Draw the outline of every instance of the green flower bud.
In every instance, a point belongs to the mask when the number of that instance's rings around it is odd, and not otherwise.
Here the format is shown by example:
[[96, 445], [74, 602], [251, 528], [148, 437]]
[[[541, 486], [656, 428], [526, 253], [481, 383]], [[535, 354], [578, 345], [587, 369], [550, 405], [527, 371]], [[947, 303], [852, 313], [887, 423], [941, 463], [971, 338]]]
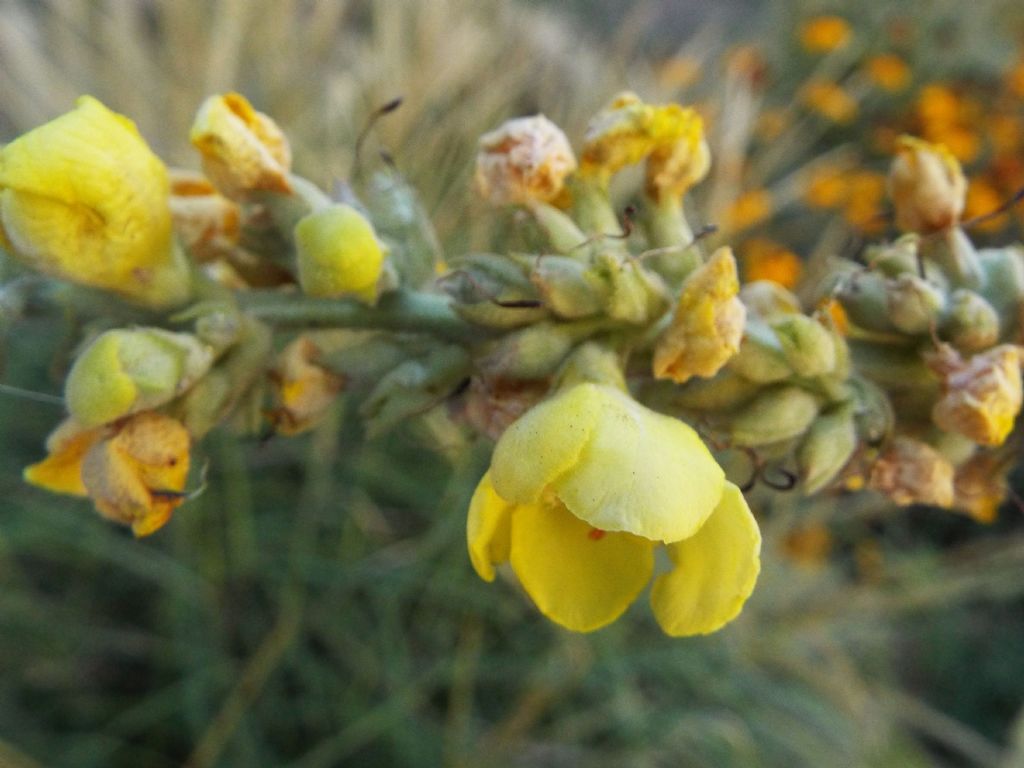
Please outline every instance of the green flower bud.
[[980, 351], [996, 344], [999, 339], [999, 317], [994, 307], [980, 295], [967, 289], [959, 289], [951, 295], [949, 309], [941, 329], [942, 335], [956, 347], [964, 351]]
[[658, 276], [647, 271], [636, 261], [631, 259], [626, 260], [611, 252], [604, 252], [595, 257], [595, 267], [598, 275], [611, 285], [611, 295], [605, 310], [610, 318], [625, 322], [639, 324], [645, 323], [663, 314], [669, 303], [665, 287]]
[[593, 268], [578, 259], [562, 256], [542, 256], [530, 274], [531, 281], [537, 288], [545, 305], [556, 315], [562, 318], [573, 319], [599, 314], [607, 303], [611, 293], [611, 286], [597, 274]]
[[578, 342], [600, 327], [600, 321], [565, 323], [544, 321], [509, 334], [490, 345], [476, 367], [486, 375], [506, 380], [527, 380], [544, 378], [552, 374]]
[[824, 375], [833, 371], [837, 362], [835, 345], [831, 332], [815, 319], [802, 315], [795, 314], [786, 316], [772, 322], [771, 326], [777, 337], [788, 365], [798, 376], [809, 377]]
[[895, 418], [891, 404], [883, 389], [856, 375], [847, 382], [855, 404], [855, 421], [858, 434], [863, 442], [870, 446], [878, 445], [891, 433]]
[[797, 460], [805, 493], [809, 495], [815, 493], [829, 485], [849, 461], [857, 446], [857, 434], [854, 416], [854, 408], [852, 404], [844, 404], [825, 413], [812, 424], [797, 452]]
[[470, 254], [452, 259], [449, 263], [450, 271], [441, 278], [440, 285], [455, 301], [454, 308], [459, 315], [476, 324], [496, 328], [512, 328], [530, 324], [547, 316], [548, 312], [536, 287], [531, 283], [524, 267], [514, 259], [496, 254]]
[[834, 295], [845, 311], [851, 323], [865, 330], [883, 333], [895, 333], [897, 329], [889, 318], [889, 310], [887, 290], [888, 280], [881, 275], [871, 272], [859, 272], [848, 277], [840, 283]]
[[779, 338], [769, 325], [755, 318], [748, 318], [739, 351], [727, 364], [728, 368], [751, 381], [764, 384], [787, 380], [794, 372], [788, 363]]
[[[918, 260], [918, 252], [920, 237], [916, 234], [907, 234], [890, 243], [885, 243], [868, 247], [865, 251], [865, 261], [875, 270], [887, 277], [895, 277], [907, 273], [917, 273], [919, 269]], [[933, 271], [937, 271], [934, 265], [926, 265]]]
[[894, 326], [902, 332], [913, 335], [926, 333], [935, 326], [945, 307], [945, 294], [935, 286], [913, 274], [903, 274], [887, 282], [888, 315]]
[[981, 285], [983, 277], [980, 261], [976, 250], [964, 231], [957, 226], [943, 232], [935, 233], [921, 241], [920, 249], [922, 255], [926, 260], [935, 262], [954, 286], [976, 288]]
[[441, 249], [437, 235], [416, 191], [401, 174], [393, 170], [373, 173], [368, 186], [366, 204], [377, 231], [388, 245], [388, 262], [394, 266], [404, 286], [419, 288], [435, 277], [435, 265], [441, 260]]
[[775, 386], [757, 397], [734, 416], [728, 430], [733, 444], [742, 447], [755, 447], [777, 443], [803, 434], [814, 421], [818, 413], [819, 403], [815, 396], [802, 388], [794, 386]]
[[1021, 322], [1019, 314], [1024, 302], [1024, 250], [1019, 245], [1005, 248], [982, 249], [978, 254], [983, 276], [983, 284], [981, 292], [998, 313], [1002, 332], [1001, 340], [1012, 340], [1017, 333]]
[[186, 391], [208, 371], [215, 357], [214, 349], [190, 334], [175, 333], [153, 328], [108, 331], [94, 340], [76, 360], [69, 373], [65, 386], [65, 398], [71, 415], [85, 428], [98, 426], [144, 410], [150, 410], [171, 401]]
[[759, 385], [727, 367], [718, 373], [714, 378], [706, 379], [693, 378], [681, 387], [675, 386], [670, 387], [670, 394], [667, 399], [667, 407], [705, 412], [719, 412], [732, 410], [749, 401], [762, 389]]
[[304, 292], [310, 296], [321, 297], [354, 296], [373, 304], [378, 296], [378, 283], [383, 269], [384, 255], [372, 226], [368, 220], [352, 206], [337, 204], [315, 211], [302, 218], [295, 227], [294, 232], [299, 281]]

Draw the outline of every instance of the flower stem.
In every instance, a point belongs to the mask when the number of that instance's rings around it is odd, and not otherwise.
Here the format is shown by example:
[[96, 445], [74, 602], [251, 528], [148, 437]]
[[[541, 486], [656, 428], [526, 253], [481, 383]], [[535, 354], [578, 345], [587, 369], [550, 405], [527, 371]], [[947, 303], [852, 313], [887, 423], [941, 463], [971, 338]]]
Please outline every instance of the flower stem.
[[310, 328], [328, 328], [333, 327], [375, 329], [427, 333], [455, 341], [476, 341], [487, 337], [487, 330], [474, 325], [459, 317], [445, 296], [405, 291], [385, 294], [374, 307], [353, 299], [322, 299], [275, 291], [251, 291], [239, 294], [240, 306], [251, 315], [275, 326]]

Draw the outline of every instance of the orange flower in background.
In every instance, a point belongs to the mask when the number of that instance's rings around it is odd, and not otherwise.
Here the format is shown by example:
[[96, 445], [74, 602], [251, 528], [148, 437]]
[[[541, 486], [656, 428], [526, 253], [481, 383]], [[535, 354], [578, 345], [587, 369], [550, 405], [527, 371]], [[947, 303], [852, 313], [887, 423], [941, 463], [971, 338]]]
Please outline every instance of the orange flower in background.
[[804, 49], [811, 53], [818, 54], [828, 53], [837, 50], [846, 46], [852, 37], [852, 31], [848, 22], [839, 16], [829, 15], [821, 15], [804, 22], [799, 31], [799, 40]]
[[752, 238], [744, 243], [740, 250], [742, 258], [744, 277], [747, 282], [767, 280], [789, 288], [796, 286], [802, 277], [803, 264], [799, 256], [778, 243], [766, 238]]
[[884, 230], [887, 221], [882, 213], [886, 191], [886, 177], [880, 173], [865, 170], [855, 172], [849, 176], [849, 196], [844, 209], [844, 216], [847, 222], [862, 232], [869, 233], [878, 233]]
[[[974, 178], [969, 181], [966, 196], [963, 218], [968, 221], [975, 218], [983, 217], [998, 209], [1004, 201], [1004, 197], [993, 183], [985, 178]], [[1005, 213], [971, 224], [974, 230], [986, 232], [997, 232], [1006, 226], [1009, 220], [1009, 215]]]
[[856, 116], [858, 111], [857, 102], [846, 90], [836, 83], [827, 81], [814, 81], [807, 84], [801, 92], [801, 100], [808, 108], [831, 121], [842, 124], [851, 122]]
[[866, 62], [865, 71], [872, 82], [879, 87], [889, 92], [898, 92], [905, 89], [909, 85], [912, 74], [910, 68], [902, 58], [894, 54], [880, 54], [871, 58]]
[[760, 224], [772, 214], [774, 207], [771, 193], [764, 189], [752, 189], [741, 193], [726, 210], [722, 216], [726, 226], [730, 231], [744, 230]]
[[808, 205], [818, 208], [835, 208], [841, 206], [848, 199], [850, 191], [846, 175], [846, 169], [830, 164], [820, 164], [809, 173], [804, 193], [804, 198]]

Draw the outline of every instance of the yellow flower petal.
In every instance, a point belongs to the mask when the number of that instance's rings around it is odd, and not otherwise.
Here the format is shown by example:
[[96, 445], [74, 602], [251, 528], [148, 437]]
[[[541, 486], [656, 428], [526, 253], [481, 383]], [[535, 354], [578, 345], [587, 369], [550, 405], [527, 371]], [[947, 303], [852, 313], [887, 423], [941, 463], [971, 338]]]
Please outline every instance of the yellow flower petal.
[[753, 590], [760, 568], [761, 536], [756, 522], [738, 488], [727, 482], [721, 502], [707, 521], [694, 536], [668, 546], [668, 552], [675, 566], [672, 571], [656, 578], [651, 595], [651, 604], [659, 624], [666, 633], [673, 636], [689, 636], [714, 632], [736, 617]]
[[23, 476], [28, 483], [53, 492], [86, 497], [87, 492], [81, 476], [82, 461], [86, 453], [100, 437], [102, 433], [102, 429], [86, 429], [72, 419], [67, 419], [59, 425], [47, 439], [47, 447], [49, 454], [44, 460], [25, 468]]
[[501, 497], [515, 504], [537, 503], [547, 490], [561, 500], [573, 514], [594, 527], [608, 531], [625, 531], [656, 541], [677, 541], [693, 534], [712, 512], [720, 497], [725, 475], [695, 431], [679, 420], [650, 411], [624, 393], [612, 387], [586, 383], [571, 388], [537, 406], [509, 428], [496, 447], [492, 465], [493, 483]]
[[494, 566], [508, 561], [510, 546], [510, 514], [513, 508], [496, 494], [491, 483], [489, 471], [481, 479], [470, 503], [467, 525], [467, 542], [471, 561], [476, 572], [483, 579], [489, 582], [494, 579]]
[[622, 614], [647, 583], [653, 570], [653, 542], [625, 533], [608, 533], [594, 528], [580, 520], [558, 503], [520, 506], [511, 511], [511, 565], [524, 588], [543, 614], [555, 622], [573, 631], [588, 632], [611, 623]]

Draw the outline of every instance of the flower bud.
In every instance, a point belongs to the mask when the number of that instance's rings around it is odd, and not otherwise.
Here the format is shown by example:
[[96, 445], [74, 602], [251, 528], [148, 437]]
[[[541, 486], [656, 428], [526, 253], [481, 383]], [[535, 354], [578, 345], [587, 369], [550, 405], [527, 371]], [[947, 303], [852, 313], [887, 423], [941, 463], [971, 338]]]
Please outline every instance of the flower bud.
[[847, 464], [857, 447], [857, 437], [853, 405], [846, 404], [833, 409], [820, 416], [811, 426], [797, 452], [797, 460], [805, 493], [809, 495], [815, 493], [829, 485]]
[[839, 302], [851, 323], [865, 330], [883, 333], [895, 333], [897, 329], [889, 317], [888, 280], [881, 275], [873, 272], [860, 272], [848, 276], [839, 284], [835, 292], [835, 297]]
[[977, 293], [966, 289], [958, 289], [950, 296], [950, 306], [941, 330], [944, 337], [959, 350], [970, 352], [986, 349], [997, 343], [999, 338], [999, 317], [992, 305]]
[[474, 180], [477, 192], [492, 205], [522, 205], [534, 202], [546, 203], [555, 200], [562, 193], [566, 177], [576, 170], [576, 161], [568, 140], [560, 128], [542, 115], [512, 119], [480, 138]]
[[606, 252], [598, 255], [595, 261], [595, 272], [611, 285], [611, 294], [606, 306], [606, 314], [612, 319], [635, 324], [644, 324], [661, 315], [665, 310], [668, 302], [666, 290], [663, 283], [658, 276], [645, 270], [638, 261], [631, 259], [622, 259], [615, 254]]
[[751, 381], [763, 384], [778, 382], [789, 378], [794, 373], [785, 357], [779, 337], [766, 323], [757, 318], [747, 318], [743, 337], [738, 352], [728, 361], [728, 368]]
[[1021, 322], [1020, 312], [1024, 299], [1024, 249], [1018, 245], [1004, 248], [982, 249], [977, 254], [983, 278], [982, 294], [998, 313], [1000, 321], [1000, 326], [1005, 335], [1009, 329], [1017, 328]]
[[93, 341], [77, 358], [68, 375], [65, 386], [65, 397], [70, 414], [84, 427], [94, 427], [167, 403], [183, 393], [208, 371], [215, 357], [214, 349], [190, 334], [174, 333], [154, 328], [107, 331]]
[[947, 348], [928, 362], [942, 378], [942, 392], [932, 411], [933, 422], [942, 429], [961, 434], [982, 445], [1001, 445], [1012, 430], [1022, 404], [1021, 349], [1013, 345], [1004, 344], [973, 356], [965, 362], [955, 351]]
[[292, 190], [288, 176], [291, 164], [291, 152], [287, 139], [274, 121], [268, 116], [255, 110], [245, 97], [236, 92], [210, 97], [201, 105], [190, 131], [190, 141], [200, 153], [204, 172], [221, 193], [232, 199], [239, 199], [254, 191], [267, 191], [289, 194]]
[[317, 364], [320, 351], [315, 343], [307, 336], [300, 336], [285, 347], [278, 357], [270, 376], [278, 405], [271, 413], [271, 419], [277, 432], [286, 435], [296, 435], [317, 425], [335, 402], [337, 395], [344, 387], [344, 379]]
[[831, 332], [815, 319], [801, 314], [790, 314], [777, 319], [771, 322], [771, 327], [778, 339], [787, 364], [797, 376], [813, 377], [829, 374], [835, 369], [837, 362], [836, 346]]
[[898, 505], [925, 504], [946, 508], [952, 506], [954, 495], [953, 483], [954, 469], [952, 464], [928, 444], [902, 435], [893, 439], [872, 466], [869, 478], [869, 487], [886, 495]]
[[530, 280], [540, 293], [542, 302], [557, 316], [567, 319], [574, 319], [599, 314], [605, 307], [610, 297], [611, 287], [608, 282], [602, 279], [590, 265], [575, 258], [560, 256], [542, 256], [530, 273]]
[[782, 285], [774, 281], [762, 280], [758, 280], [742, 284], [739, 293], [739, 298], [747, 309], [748, 317], [754, 317], [766, 320], [770, 320], [778, 316], [796, 313], [800, 313], [802, 309], [799, 299]]
[[184, 246], [197, 260], [206, 262], [231, 254], [238, 248], [241, 226], [241, 210], [238, 204], [219, 194], [210, 182], [202, 175], [174, 168], [170, 175], [171, 187], [170, 207], [175, 232]]
[[450, 269], [439, 281], [440, 285], [455, 301], [454, 308], [458, 314], [471, 322], [488, 327], [509, 328], [530, 324], [548, 315], [548, 311], [542, 302], [537, 288], [531, 283], [526, 270], [515, 260], [498, 254], [470, 254], [452, 259], [449, 263]]
[[142, 412], [134, 415], [111, 431], [88, 450], [82, 462], [81, 475], [86, 490], [100, 514], [111, 520], [131, 526], [136, 536], [144, 536], [154, 532], [166, 523], [174, 509], [184, 501], [183, 491], [189, 470], [190, 440], [187, 430], [174, 419], [152, 412]]
[[904, 333], [912, 335], [923, 334], [936, 327], [939, 318], [945, 308], [945, 295], [939, 288], [915, 275], [904, 273], [886, 283], [886, 294], [888, 315], [894, 326]]
[[798, 436], [805, 432], [814, 421], [819, 411], [818, 399], [808, 391], [796, 386], [776, 386], [767, 390], [757, 397], [734, 416], [728, 430], [732, 444], [739, 447], [756, 447], [784, 441]]
[[951, 228], [958, 223], [965, 204], [967, 182], [959, 163], [944, 145], [931, 143], [909, 136], [902, 136], [899, 141], [899, 150], [891, 166], [889, 176], [889, 193], [895, 207], [897, 225], [905, 232], [929, 233]]
[[384, 255], [372, 226], [368, 220], [351, 206], [337, 204], [308, 214], [300, 220], [294, 230], [296, 254], [300, 285], [306, 294], [315, 297], [332, 298], [351, 295], [373, 304], [378, 296], [378, 283], [383, 269]]
[[750, 401], [762, 390], [759, 385], [735, 372], [730, 367], [726, 367], [711, 379], [692, 379], [683, 387], [670, 386], [670, 394], [666, 399], [666, 410], [679, 409], [706, 412], [730, 411]]
[[729, 248], [719, 248], [707, 262], [689, 275], [683, 285], [671, 325], [663, 332], [654, 349], [653, 368], [655, 377], [683, 383], [694, 376], [713, 377], [739, 349], [746, 315], [745, 307], [737, 297], [739, 289], [735, 258]]
[[38, 271], [81, 284], [117, 293], [131, 301], [159, 309], [186, 302], [191, 292], [191, 277], [182, 253], [172, 240], [167, 171], [139, 134], [134, 123], [87, 96], [78, 100], [75, 109], [0, 148], [0, 240], [16, 259]]
[[478, 363], [477, 368], [492, 377], [510, 380], [526, 380], [546, 378], [552, 374], [579, 341], [592, 333], [597, 326], [590, 322], [572, 323], [560, 323], [548, 321], [542, 321], [508, 334], [492, 344]]
[[[919, 267], [919, 251], [920, 237], [915, 233], [910, 233], [902, 236], [890, 243], [884, 243], [870, 246], [866, 249], [864, 259], [871, 269], [879, 272], [887, 277], [895, 277], [905, 273], [918, 273]], [[934, 265], [925, 263], [927, 280], [936, 280]]]

